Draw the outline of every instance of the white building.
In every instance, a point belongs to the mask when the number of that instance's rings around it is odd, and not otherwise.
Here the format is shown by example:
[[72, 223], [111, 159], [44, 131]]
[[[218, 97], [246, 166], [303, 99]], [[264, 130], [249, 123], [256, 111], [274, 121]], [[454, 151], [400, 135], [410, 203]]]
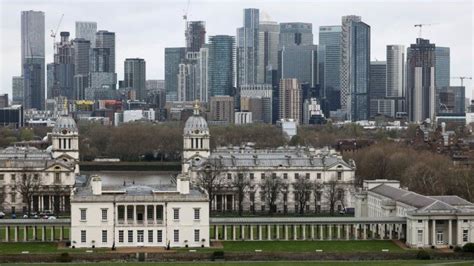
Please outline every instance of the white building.
[[275, 149], [256, 149], [250, 145], [245, 145], [241, 147], [221, 147], [211, 152], [209, 144], [210, 136], [206, 120], [199, 115], [199, 107], [195, 106], [194, 114], [186, 122], [184, 130], [183, 164], [182, 169], [184, 175], [188, 175], [193, 183], [197, 183], [200, 175], [210, 168], [218, 172], [220, 183], [219, 191], [214, 196], [211, 209], [221, 211], [235, 211], [238, 205], [237, 192], [232, 182], [238, 178], [248, 178], [250, 185], [245, 189], [246, 194], [243, 200], [243, 211], [264, 211], [271, 207], [265, 202], [261, 188], [262, 180], [269, 176], [281, 178], [283, 185], [282, 190], [278, 192], [278, 198], [276, 202], [276, 211], [284, 213], [289, 212], [294, 212], [298, 210], [294, 185], [299, 179], [305, 179], [309, 185], [306, 191], [308, 197], [304, 207], [305, 211], [317, 212], [329, 210], [329, 203], [327, 195], [331, 183], [336, 182], [338, 196], [334, 206], [336, 210], [353, 207], [353, 201], [355, 170], [355, 163], [343, 161], [341, 155], [332, 150], [326, 149], [316, 149], [308, 147], [282, 147]]
[[103, 186], [100, 176], [92, 176], [85, 186], [76, 188], [71, 197], [71, 242], [73, 247], [134, 247], [138, 246], [157, 247], [169, 246], [174, 247], [209, 247], [209, 206], [207, 194], [199, 189], [190, 187], [189, 182], [186, 178], [178, 177], [177, 185], [139, 185], [117, 186]]
[[251, 124], [252, 122], [252, 112], [235, 112], [235, 117], [234, 121], [236, 125], [240, 125]]
[[474, 204], [471, 203], [457, 196], [426, 196], [400, 188], [400, 181], [388, 180], [365, 180], [362, 191], [356, 195], [356, 217], [406, 217], [406, 228], [404, 228], [406, 233], [406, 244], [411, 247], [429, 247], [444, 248], [452, 246], [462, 246], [466, 243], [474, 241]]
[[75, 178], [79, 173], [79, 151], [78, 130], [75, 122], [71, 117], [65, 116], [61, 116], [57, 120], [51, 134], [52, 144], [48, 149], [42, 150], [32, 147], [9, 147], [0, 151], [0, 197], [2, 201], [1, 207], [3, 211], [15, 213], [21, 211], [26, 214], [28, 207], [28, 201], [30, 201], [30, 211], [41, 211], [48, 210], [56, 212], [68, 211], [70, 206], [69, 200], [70, 191], [75, 183]]

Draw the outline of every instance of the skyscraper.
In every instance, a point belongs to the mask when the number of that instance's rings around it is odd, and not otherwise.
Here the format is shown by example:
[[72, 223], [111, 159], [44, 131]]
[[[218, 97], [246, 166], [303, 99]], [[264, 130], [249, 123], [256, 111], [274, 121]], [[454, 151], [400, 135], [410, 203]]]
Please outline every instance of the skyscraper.
[[279, 53], [279, 72], [281, 76], [281, 79], [288, 79], [292, 78], [297, 79], [301, 83], [308, 83], [312, 87], [316, 86], [317, 80], [317, 66], [318, 68], [317, 59], [317, 45], [302, 45], [298, 46], [284, 46]]
[[73, 79], [75, 71], [74, 58], [74, 51], [72, 42], [69, 40], [70, 32], [60, 32], [60, 42], [55, 45], [57, 49], [54, 58], [54, 79], [52, 95], [53, 97], [62, 96], [66, 97], [68, 99], [74, 99], [73, 88]]
[[90, 54], [91, 43], [90, 41], [83, 38], [77, 38], [73, 40], [72, 40], [74, 56], [73, 55], [74, 60], [75, 70], [75, 75], [81, 74], [86, 75], [89, 73], [90, 67], [90, 59], [89, 52]]
[[435, 85], [437, 90], [442, 88], [445, 87], [449, 87], [450, 85], [450, 48], [448, 47], [440, 47], [436, 46], [435, 49]]
[[279, 42], [280, 49], [284, 47], [296, 46], [305, 45], [312, 45], [313, 43], [312, 23], [293, 22], [291, 23], [280, 23], [280, 44]]
[[261, 84], [265, 83], [267, 79], [266, 77], [270, 70], [278, 70], [278, 61], [279, 39], [280, 25], [276, 22], [268, 21], [264, 21], [259, 23], [259, 37], [258, 56], [257, 79], [257, 83]]
[[386, 95], [387, 99], [393, 100], [395, 107], [395, 113], [406, 113], [406, 106], [405, 100], [406, 94], [405, 81], [406, 83], [405, 72], [405, 47], [402, 45], [387, 45], [386, 51], [387, 65], [387, 69], [386, 80], [387, 78]]
[[109, 71], [107, 72], [115, 73], [115, 34], [116, 33], [103, 30], [96, 32], [96, 43], [95, 47], [98, 48], [108, 48], [109, 50]]
[[214, 36], [210, 36], [208, 45], [209, 49], [209, 81], [208, 85], [209, 97], [221, 95], [230, 95], [233, 86], [234, 64], [233, 66], [234, 58], [235, 39], [233, 36], [225, 35], [218, 35]]
[[185, 57], [186, 48], [182, 47], [175, 48], [165, 48], [165, 83], [166, 97], [166, 101], [178, 101], [178, 81], [179, 65]]
[[370, 67], [370, 84], [369, 88], [370, 110], [370, 117], [372, 118], [378, 115], [382, 115], [392, 117], [394, 117], [395, 113], [394, 104], [394, 100], [390, 100], [385, 98], [387, 93], [386, 91], [387, 83], [387, 65], [386, 61], [372, 61]]
[[248, 8], [250, 9], [244, 9], [244, 23], [243, 27], [237, 29], [237, 56], [236, 60], [237, 74], [237, 86], [248, 84], [253, 84], [257, 82], [258, 54], [259, 40], [258, 36], [259, 34], [259, 9]]
[[438, 90], [438, 100], [437, 104], [439, 107], [438, 114], [446, 113], [453, 113], [457, 115], [463, 115], [465, 112], [465, 86], [449, 86], [447, 87], [443, 87]]
[[346, 113], [347, 119], [354, 121], [363, 120], [367, 120], [369, 116], [369, 100], [368, 96], [369, 84], [370, 60], [370, 26], [361, 21], [361, 17], [357, 16], [342, 16], [341, 63], [341, 109]]
[[124, 88], [130, 88], [135, 90], [137, 99], [142, 101], [146, 99], [146, 64], [144, 59], [138, 58], [127, 58], [124, 63]]
[[297, 79], [281, 79], [280, 84], [279, 115], [279, 119], [293, 119], [299, 123], [302, 121], [302, 95], [301, 86]]
[[340, 101], [340, 75], [341, 53], [341, 26], [320, 26], [319, 31], [318, 60], [319, 64], [319, 83], [321, 86], [323, 96], [326, 100], [329, 111], [335, 111], [341, 108]]
[[430, 118], [434, 117], [436, 108], [435, 101], [435, 44], [431, 43], [427, 39], [417, 38], [416, 44], [412, 44], [407, 50], [407, 91], [408, 113], [410, 121], [418, 122]]
[[24, 82], [23, 87], [23, 104], [26, 109], [31, 108], [44, 109], [45, 95], [45, 19], [44, 12], [40, 11], [22, 11], [21, 16], [21, 52], [22, 74]]
[[22, 104], [23, 100], [23, 77], [19, 76], [16, 76], [12, 77], [12, 103], [15, 104]]
[[199, 52], [205, 43], [206, 34], [205, 23], [204, 21], [188, 21], [185, 33], [186, 43], [186, 48], [187, 52]]
[[97, 23], [96, 22], [76, 21], [75, 24], [75, 38], [81, 38], [90, 41], [91, 47], [91, 48], [95, 48], [96, 44]]

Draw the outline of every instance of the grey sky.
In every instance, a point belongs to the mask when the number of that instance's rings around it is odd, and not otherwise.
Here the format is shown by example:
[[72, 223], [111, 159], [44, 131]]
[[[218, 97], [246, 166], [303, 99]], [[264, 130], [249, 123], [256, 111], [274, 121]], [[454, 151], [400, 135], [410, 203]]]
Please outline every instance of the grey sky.
[[[199, 1], [190, 0], [188, 20], [206, 20], [207, 36], [219, 34], [235, 35], [236, 28], [242, 26], [243, 8], [255, 7], [260, 9], [262, 20], [271, 20], [279, 22], [309, 22], [313, 24], [314, 43], [318, 44], [318, 27], [324, 25], [339, 25], [343, 15], [353, 14], [362, 16], [362, 20], [371, 26], [371, 59], [385, 60], [385, 48], [387, 44], [402, 44], [407, 46], [415, 41], [419, 31], [412, 26], [419, 23], [436, 24], [430, 27], [423, 27], [423, 36], [439, 46], [451, 47], [451, 76], [474, 76], [473, 33], [473, 2], [468, 0], [456, 1], [438, 1], [420, 0], [402, 1], [398, 0], [384, 1], [358, 1], [354, 0], [312, 1], [275, 0], [259, 1], [217, 0]], [[145, 58], [147, 66], [147, 79], [164, 79], [164, 48], [184, 46], [184, 24], [182, 16], [188, 0], [133, 1], [49, 0], [0, 0], [0, 42], [1, 46], [0, 61], [0, 93], [9, 93], [11, 98], [11, 77], [21, 73], [20, 64], [20, 13], [24, 10], [40, 10], [45, 12], [46, 38], [46, 64], [52, 61], [53, 48], [52, 39], [49, 35], [51, 29], [55, 29], [61, 15], [65, 15], [59, 31], [69, 31], [74, 38], [75, 21], [97, 21], [99, 30], [108, 30], [116, 33], [116, 69], [119, 79], [123, 79], [123, 62], [125, 58], [132, 57]], [[473, 81], [465, 81], [467, 97], [473, 97]], [[452, 79], [450, 85], [458, 85], [461, 81]]]

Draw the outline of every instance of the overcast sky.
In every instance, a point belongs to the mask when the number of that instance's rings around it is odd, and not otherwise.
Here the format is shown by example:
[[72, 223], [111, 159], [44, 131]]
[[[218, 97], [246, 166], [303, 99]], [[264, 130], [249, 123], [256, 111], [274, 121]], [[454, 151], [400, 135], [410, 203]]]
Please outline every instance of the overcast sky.
[[[407, 46], [415, 41], [419, 30], [412, 25], [421, 23], [434, 25], [423, 28], [423, 36], [439, 46], [451, 47], [451, 76], [473, 76], [474, 69], [473, 38], [473, 4], [471, 0], [447, 1], [408, 0], [404, 1], [399, 0], [371, 1], [341, 0], [323, 1], [312, 0], [302, 1], [288, 0], [282, 1], [272, 0], [262, 1], [212, 0], [202, 1], [190, 0], [188, 20], [204, 20], [206, 24], [207, 36], [222, 34], [235, 35], [236, 28], [242, 26], [243, 8], [260, 8], [260, 20], [271, 20], [279, 22], [308, 22], [313, 24], [314, 43], [318, 45], [318, 27], [324, 25], [340, 25], [341, 16], [352, 14], [362, 16], [362, 20], [371, 26], [371, 59], [385, 60], [385, 48], [387, 44], [402, 44]], [[52, 39], [49, 35], [51, 29], [55, 29], [62, 13], [64, 18], [59, 31], [68, 31], [75, 37], [75, 21], [96, 21], [99, 29], [116, 32], [116, 69], [119, 80], [123, 79], [123, 62], [125, 58], [134, 57], [145, 58], [147, 66], [147, 79], [164, 79], [164, 48], [184, 46], [184, 24], [182, 16], [188, 0], [131, 0], [125, 1], [59, 0], [0, 0], [0, 41], [1, 45], [0, 62], [0, 93], [9, 93], [11, 98], [11, 77], [21, 73], [20, 62], [20, 32], [21, 10], [39, 10], [45, 12], [46, 42], [46, 63], [52, 62], [53, 47]], [[465, 81], [467, 97], [473, 97], [473, 81]], [[459, 85], [461, 81], [452, 79], [450, 85]]]

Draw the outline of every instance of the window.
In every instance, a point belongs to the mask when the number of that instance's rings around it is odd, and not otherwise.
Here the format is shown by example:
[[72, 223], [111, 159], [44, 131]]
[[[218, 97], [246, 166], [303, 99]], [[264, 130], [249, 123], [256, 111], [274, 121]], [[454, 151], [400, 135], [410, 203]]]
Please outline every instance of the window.
[[137, 230], [137, 243], [143, 243], [144, 241], [144, 230]]
[[321, 173], [317, 173], [317, 179], [321, 179]]
[[227, 179], [230, 180], [232, 179], [232, 174], [231, 173], [227, 173]]
[[284, 179], [288, 179], [288, 174], [286, 173], [284, 173], [283, 176]]
[[132, 243], [133, 241], [133, 230], [128, 230], [128, 243]]
[[199, 242], [200, 240], [200, 230], [196, 229], [195, 231], [194, 229], [194, 240], [195, 242]]
[[194, 208], [194, 220], [200, 220], [200, 208]]
[[55, 176], [54, 183], [61, 183], [60, 173], [55, 173]]
[[179, 212], [179, 208], [173, 208], [173, 219], [175, 220], [179, 220], [179, 215], [180, 217]]
[[148, 242], [151, 243], [153, 242], [153, 230], [148, 230]]
[[261, 202], [265, 202], [265, 193], [261, 192], [260, 195], [260, 200]]
[[265, 178], [265, 174], [263, 173], [261, 173], [261, 179], [264, 180]]
[[162, 238], [162, 230], [157, 230], [157, 242], [161, 243], [163, 239]]
[[254, 178], [254, 173], [250, 173], [250, 179], [253, 180]]
[[423, 244], [423, 230], [418, 230], [417, 235], [417, 240], [418, 240], [417, 242], [421, 244], [422, 242]]
[[107, 221], [108, 215], [107, 216], [108, 209], [101, 209], [101, 213], [102, 221]]
[[80, 219], [81, 221], [85, 221], [87, 217], [86, 214], [87, 209], [80, 209]]
[[81, 230], [81, 243], [86, 243], [87, 238], [86, 237], [86, 230]]
[[102, 230], [102, 243], [107, 243], [107, 230]]
[[16, 175], [15, 174], [11, 174], [11, 181], [14, 182], [16, 181]]
[[294, 176], [295, 179], [299, 179], [299, 173], [295, 173]]
[[238, 180], [243, 180], [243, 174], [242, 173], [238, 173]]
[[463, 242], [468, 242], [469, 240], [469, 230], [465, 229], [464, 231], [463, 229]]
[[11, 203], [16, 203], [16, 194], [17, 193], [13, 192], [11, 194]]
[[468, 223], [468, 220], [463, 220], [464, 223]]
[[337, 178], [338, 180], [342, 180], [342, 173], [343, 172], [339, 171], [337, 173]]
[[179, 242], [179, 230], [174, 230], [174, 235], [173, 233], [174, 237], [174, 242]]
[[418, 223], [422, 223], [424, 221], [422, 220], [418, 220]]
[[119, 237], [119, 243], [123, 243], [124, 241], [124, 232], [123, 230], [119, 230], [118, 239]]
[[4, 181], [4, 174], [0, 174], [0, 181]]
[[272, 178], [275, 179], [276, 179], [277, 175], [276, 173], [272, 173]]
[[306, 179], [310, 179], [310, 173], [306, 173]]

